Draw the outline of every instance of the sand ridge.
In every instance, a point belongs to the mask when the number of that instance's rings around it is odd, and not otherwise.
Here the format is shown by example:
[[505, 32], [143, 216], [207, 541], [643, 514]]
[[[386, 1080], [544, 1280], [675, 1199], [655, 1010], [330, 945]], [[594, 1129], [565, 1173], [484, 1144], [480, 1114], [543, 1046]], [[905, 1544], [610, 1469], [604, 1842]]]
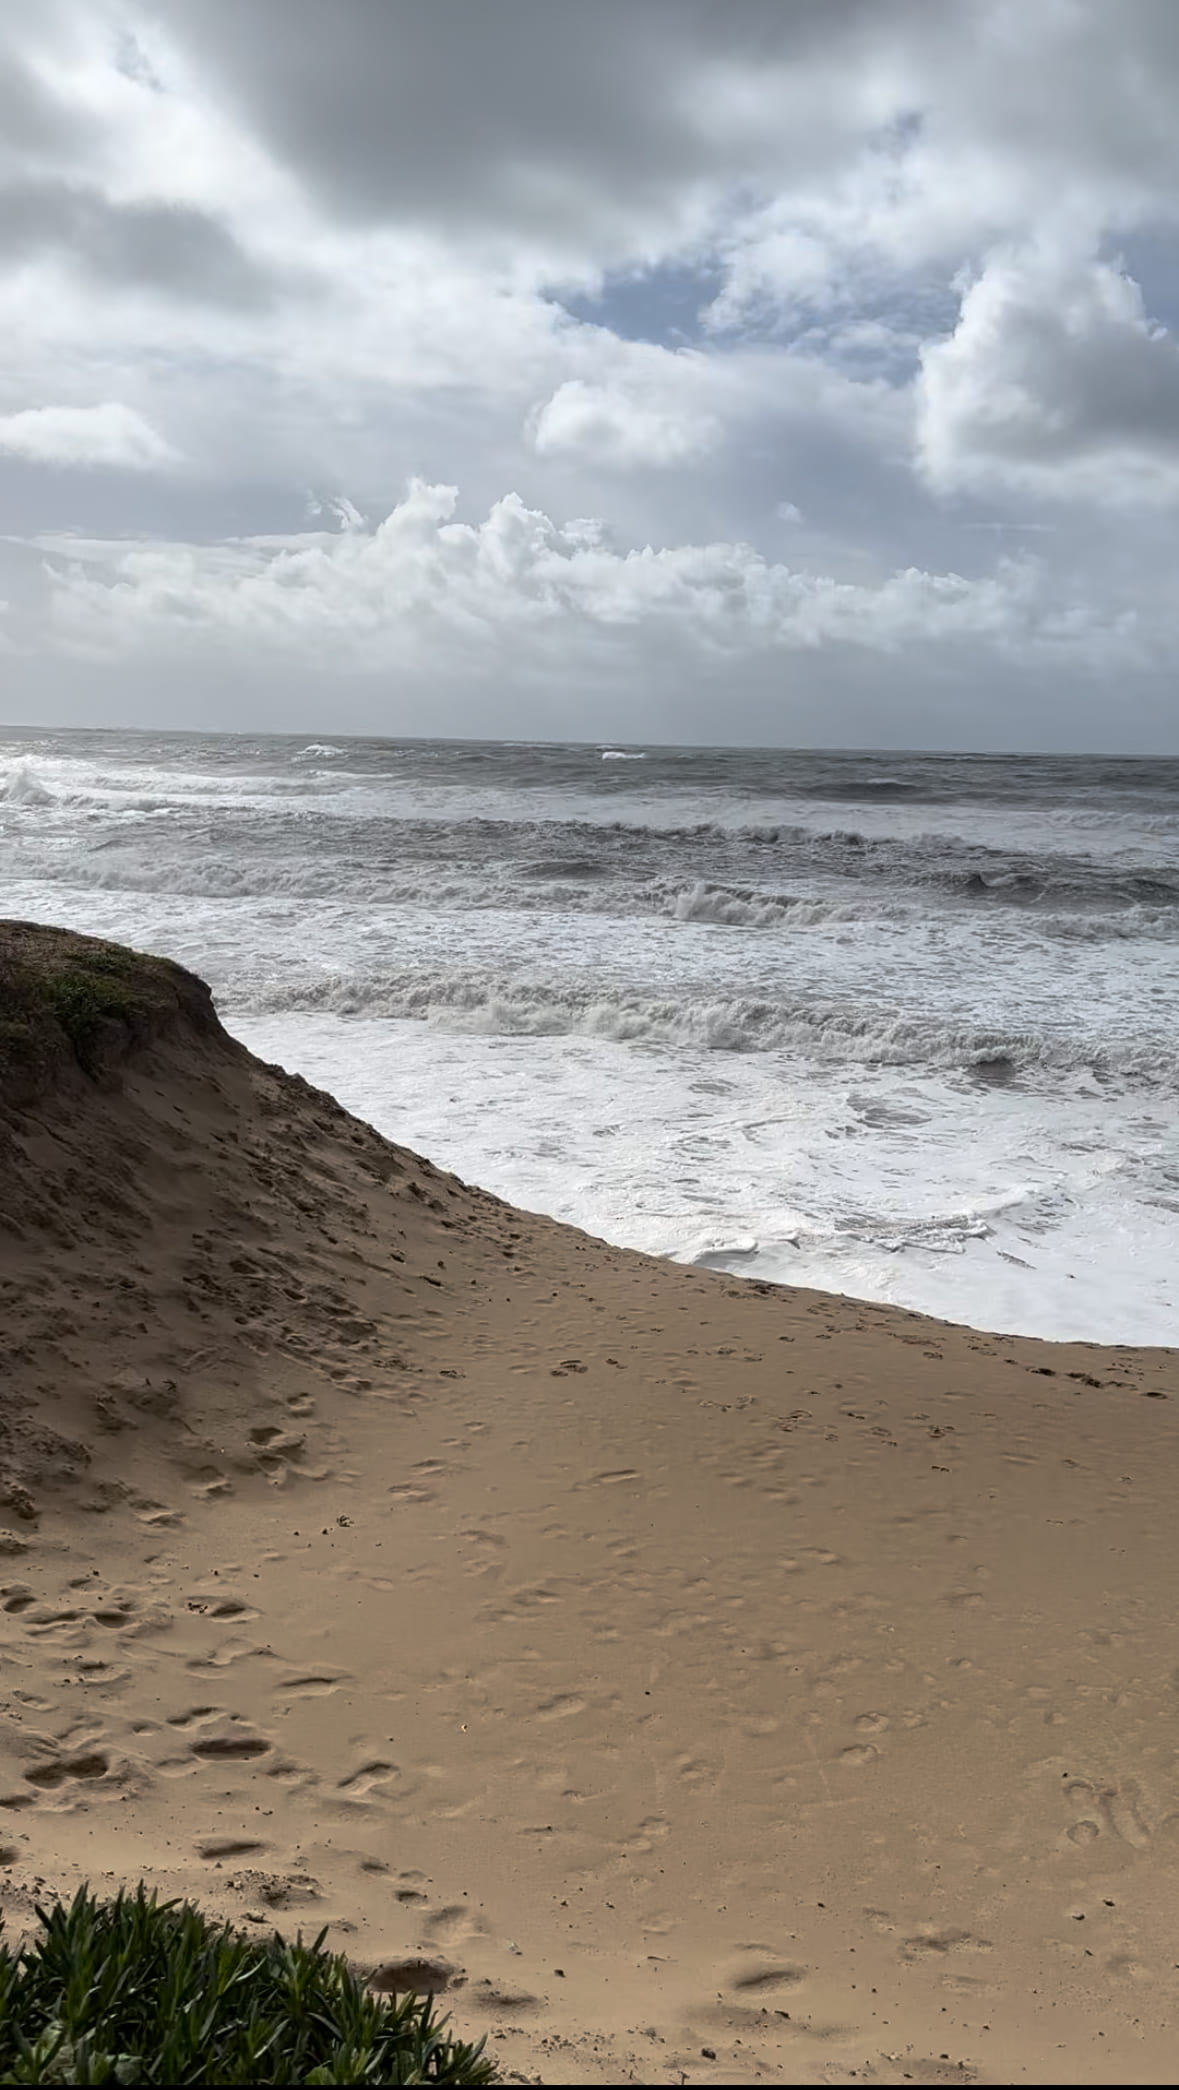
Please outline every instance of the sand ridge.
[[509, 2081], [1170, 2081], [1179, 1777], [1173, 1739], [1179, 1659], [1171, 1613], [1179, 1540], [1171, 1505], [1179, 1375], [1176, 1353], [1045, 1345], [655, 1262], [514, 1210], [434, 1169], [180, 1011], [172, 1027], [9, 1108], [0, 1137], [0, 1646], [0, 1899], [18, 1929], [42, 1890], [143, 1876], [248, 1925], [318, 1931], [363, 1964], [443, 1987], [462, 2031], [485, 2029]]

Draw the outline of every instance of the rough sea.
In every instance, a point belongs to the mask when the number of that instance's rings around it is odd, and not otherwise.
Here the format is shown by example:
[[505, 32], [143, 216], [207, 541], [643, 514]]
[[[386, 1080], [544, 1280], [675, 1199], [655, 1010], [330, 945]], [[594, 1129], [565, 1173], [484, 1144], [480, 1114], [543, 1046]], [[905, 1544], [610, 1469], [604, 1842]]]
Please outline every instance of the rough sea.
[[174, 956], [211, 981], [224, 1022], [256, 1052], [305, 1074], [386, 1133], [503, 1196], [621, 1243], [714, 1267], [918, 1307], [981, 1328], [1117, 1342], [1179, 1342], [1179, 761], [805, 752], [0, 730], [0, 914], [66, 925]]

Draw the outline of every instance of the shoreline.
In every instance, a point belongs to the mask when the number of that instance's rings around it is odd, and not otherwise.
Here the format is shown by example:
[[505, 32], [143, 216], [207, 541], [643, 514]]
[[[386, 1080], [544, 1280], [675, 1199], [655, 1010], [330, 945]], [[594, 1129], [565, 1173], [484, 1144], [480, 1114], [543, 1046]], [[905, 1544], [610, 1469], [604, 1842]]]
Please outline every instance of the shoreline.
[[317, 1931], [361, 1962], [429, 1954], [449, 1966], [447, 2005], [464, 2037], [484, 2031], [508, 2081], [1170, 2081], [1170, 1871], [1179, 1834], [1170, 1595], [1179, 1561], [1170, 1476], [1179, 1403], [1179, 1352], [989, 1335], [904, 1311], [656, 1261], [507, 1206], [395, 1146], [180, 1008], [147, 1038], [115, 1038], [98, 1080], [75, 1067], [0, 1118], [6, 1483], [0, 1623], [7, 1676], [0, 1795], [0, 1901], [15, 1932], [44, 1892], [144, 1878], [246, 1925]]

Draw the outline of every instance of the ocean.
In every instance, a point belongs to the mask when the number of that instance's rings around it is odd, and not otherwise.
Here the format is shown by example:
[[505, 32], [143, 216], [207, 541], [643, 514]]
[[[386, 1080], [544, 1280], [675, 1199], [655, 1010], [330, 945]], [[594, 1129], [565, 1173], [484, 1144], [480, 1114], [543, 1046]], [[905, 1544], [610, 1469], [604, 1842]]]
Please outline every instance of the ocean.
[[0, 729], [0, 915], [64, 924], [176, 957], [211, 982], [225, 1024], [258, 1054], [304, 1074], [381, 1130], [500, 1195], [623, 1244], [723, 1270], [892, 1302], [986, 1329], [1107, 1342], [1176, 1343], [1179, 1324], [1179, 761], [487, 743]]

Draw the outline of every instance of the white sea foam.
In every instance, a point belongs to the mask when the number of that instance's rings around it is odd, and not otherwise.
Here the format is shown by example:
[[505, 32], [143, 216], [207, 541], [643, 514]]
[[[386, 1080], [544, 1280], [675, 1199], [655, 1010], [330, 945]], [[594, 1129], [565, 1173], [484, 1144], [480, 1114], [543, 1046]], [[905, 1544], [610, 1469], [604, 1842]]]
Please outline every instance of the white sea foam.
[[966, 1071], [992, 1083], [1014, 1077], [1090, 1076], [1103, 1083], [1140, 1084], [1173, 1092], [1179, 1088], [1179, 1045], [1157, 1038], [1096, 1046], [1092, 1038], [968, 1027], [912, 1012], [901, 1014], [851, 1001], [739, 997], [707, 1000], [691, 993], [661, 998], [605, 990], [594, 983], [523, 980], [480, 973], [417, 969], [366, 977], [351, 972], [272, 983], [256, 982], [229, 990], [228, 1006], [244, 1015], [313, 1011], [398, 1021], [413, 1020], [469, 1032], [531, 1038], [572, 1036], [727, 1054], [795, 1054], [827, 1063]]
[[[383, 1131], [512, 1200], [630, 1246], [750, 1277], [808, 1285], [920, 1308], [948, 1319], [1061, 1339], [1172, 1342], [1179, 1296], [1172, 1250], [1179, 1194], [1173, 1112], [1140, 1119], [1136, 1140], [1110, 1139], [1109, 1103], [1104, 1096], [975, 1090], [885, 1070], [857, 1083], [854, 1109], [842, 1074], [756, 1058], [727, 1062], [722, 1075], [706, 1054], [633, 1051], [566, 1036], [546, 1044], [543, 1062], [545, 1110], [538, 1123], [536, 1046], [526, 1039], [433, 1033], [414, 1023], [291, 1014], [230, 1020], [251, 1049], [305, 1073]], [[921, 1128], [864, 1122], [873, 1101], [886, 1119], [897, 1108], [920, 1116]]]
[[1179, 781], [1157, 765], [1060, 765], [669, 750], [497, 748], [100, 735], [0, 738], [0, 913], [69, 924], [173, 955], [208, 977], [232, 1028], [470, 1179], [619, 1241], [719, 1267], [894, 1300], [986, 1326], [1106, 1339], [1172, 1338], [1179, 1301], [1173, 1243], [1179, 1200]]
[[29, 763], [19, 763], [0, 779], [0, 801], [9, 805], [21, 807], [45, 807], [55, 803], [55, 795], [42, 781]]

